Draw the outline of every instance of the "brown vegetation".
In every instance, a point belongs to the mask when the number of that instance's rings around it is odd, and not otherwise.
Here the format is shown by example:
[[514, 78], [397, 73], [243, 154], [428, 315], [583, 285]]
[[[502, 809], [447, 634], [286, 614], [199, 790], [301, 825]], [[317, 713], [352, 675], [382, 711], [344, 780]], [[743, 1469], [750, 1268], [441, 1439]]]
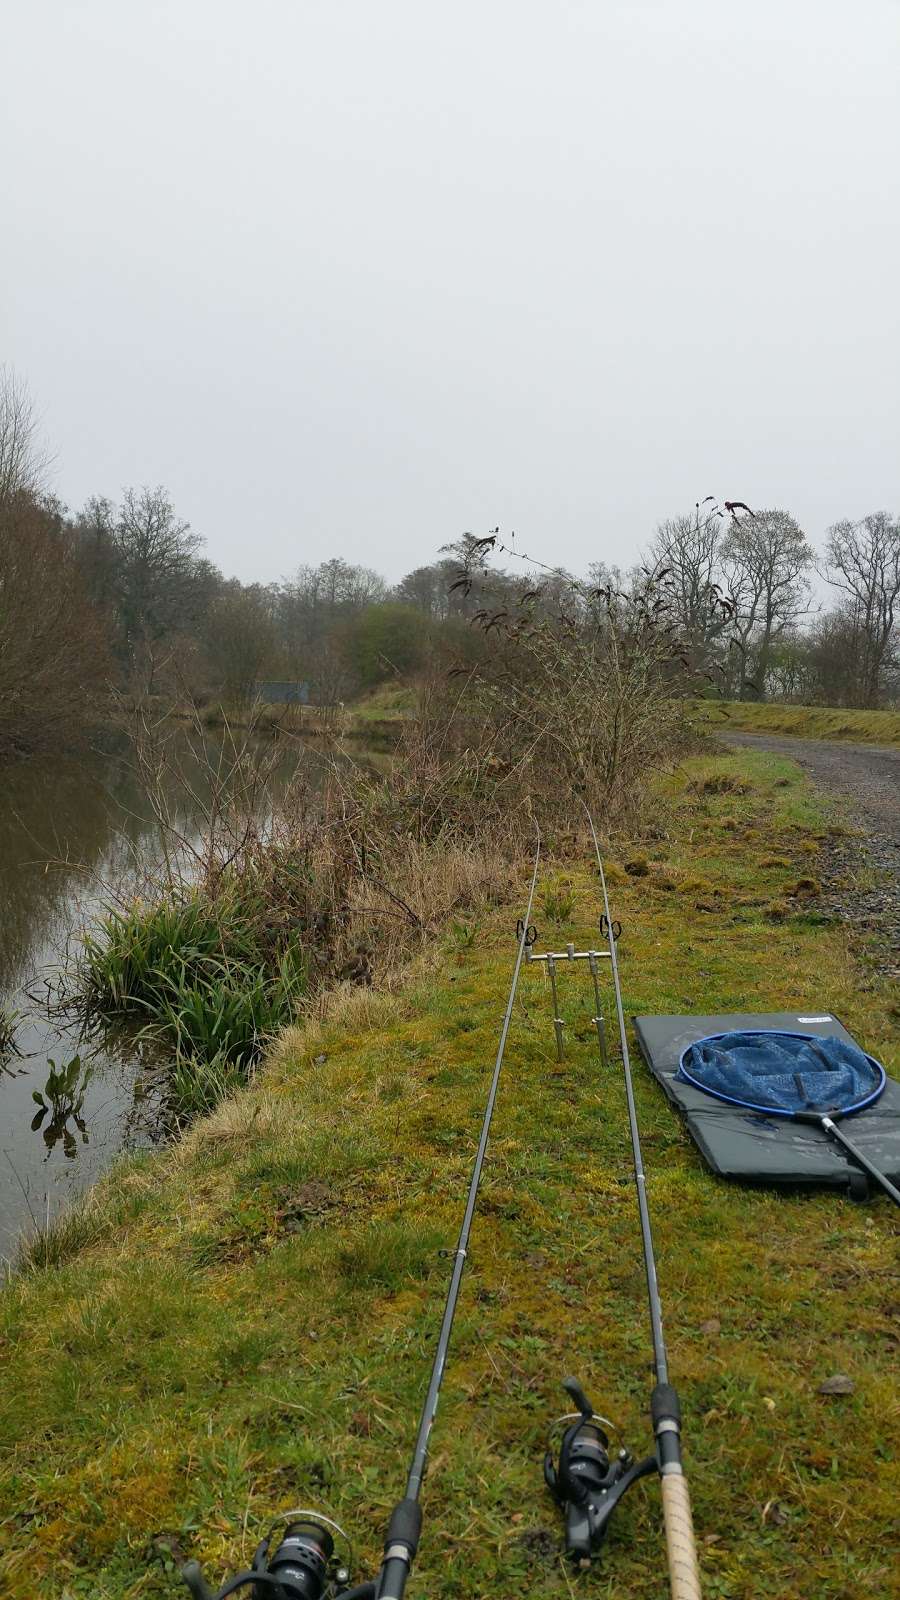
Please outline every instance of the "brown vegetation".
[[85, 594], [69, 537], [55, 504], [21, 489], [0, 503], [0, 757], [58, 747], [89, 722], [103, 696], [108, 672], [108, 656], [101, 621]]

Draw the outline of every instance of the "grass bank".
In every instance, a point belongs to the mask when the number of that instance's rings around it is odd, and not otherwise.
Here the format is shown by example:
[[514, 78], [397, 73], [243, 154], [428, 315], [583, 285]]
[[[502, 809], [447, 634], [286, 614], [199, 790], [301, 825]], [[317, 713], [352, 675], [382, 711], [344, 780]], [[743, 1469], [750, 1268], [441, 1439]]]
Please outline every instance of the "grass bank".
[[780, 734], [819, 739], [890, 745], [900, 744], [900, 710], [876, 710], [870, 711], [810, 706], [747, 702], [699, 702], [697, 708], [700, 716], [713, 730], [721, 724], [743, 731]]
[[233, 705], [213, 700], [200, 709], [183, 707], [174, 714], [180, 718], [210, 729], [247, 729], [259, 734], [279, 734], [312, 738], [347, 739], [364, 742], [371, 748], [392, 748], [415, 711], [416, 692], [412, 686], [385, 685], [368, 692], [355, 700], [339, 706], [255, 704]]
[[[516, 904], [449, 934], [441, 953], [423, 956], [397, 994], [338, 990], [323, 1021], [286, 1034], [257, 1080], [163, 1154], [123, 1161], [85, 1206], [34, 1246], [35, 1265], [7, 1285], [0, 1310], [0, 1591], [14, 1599], [138, 1600], [181, 1594], [165, 1557], [175, 1547], [199, 1554], [215, 1575], [247, 1558], [274, 1511], [316, 1503], [354, 1530], [361, 1572], [375, 1569], [387, 1512], [402, 1487], [448, 1274], [440, 1249], [453, 1246], [511, 967]], [[680, 1386], [705, 1595], [734, 1600], [886, 1597], [896, 1548], [894, 1217], [885, 1201], [861, 1208], [827, 1194], [798, 1198], [731, 1187], [711, 1177], [641, 1067], [636, 1081], [673, 1372]], [[411, 1594], [439, 1600], [526, 1596], [657, 1597], [666, 1592], [657, 1485], [638, 1486], [618, 1511], [603, 1569], [575, 1580], [560, 1566], [557, 1522], [539, 1478], [547, 1424], [561, 1410], [559, 1378], [574, 1369], [636, 1448], [644, 1447], [650, 1374], [643, 1279], [620, 1073], [595, 1061], [587, 990], [565, 982], [561, 994], [573, 1041], [568, 1061], [557, 1066], [542, 978], [524, 972], [425, 1493], [426, 1527]], [[686, 761], [669, 781], [656, 832], [612, 872], [627, 1011], [830, 1008], [897, 1073], [900, 1047], [888, 996], [849, 960], [844, 932], [820, 921], [814, 902], [815, 853], [829, 826], [803, 776], [783, 759], [745, 751]], [[536, 914], [544, 936], [590, 938], [597, 910], [592, 876], [562, 845], [545, 869]], [[852, 1378], [852, 1394], [824, 1396], [818, 1386], [836, 1372]]]

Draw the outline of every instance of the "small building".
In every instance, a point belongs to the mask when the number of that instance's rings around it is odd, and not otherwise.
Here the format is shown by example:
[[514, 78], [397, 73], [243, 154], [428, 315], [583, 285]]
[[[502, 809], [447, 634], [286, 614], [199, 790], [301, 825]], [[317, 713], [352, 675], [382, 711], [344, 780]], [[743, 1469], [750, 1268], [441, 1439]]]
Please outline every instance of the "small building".
[[280, 705], [308, 705], [310, 700], [310, 687], [307, 681], [267, 681], [257, 683], [256, 690], [257, 700], [265, 704]]

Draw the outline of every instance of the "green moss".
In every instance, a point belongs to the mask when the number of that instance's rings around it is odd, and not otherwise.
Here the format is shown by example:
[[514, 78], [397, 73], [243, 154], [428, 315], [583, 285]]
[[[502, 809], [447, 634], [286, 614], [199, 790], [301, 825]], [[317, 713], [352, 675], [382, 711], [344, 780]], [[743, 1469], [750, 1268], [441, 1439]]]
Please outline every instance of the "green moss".
[[[486, 914], [478, 942], [444, 964], [412, 974], [402, 995], [384, 1004], [362, 995], [308, 1032], [289, 1033], [251, 1087], [196, 1125], [180, 1147], [116, 1169], [92, 1197], [97, 1231], [56, 1252], [54, 1266], [14, 1277], [0, 1297], [0, 1590], [12, 1600], [97, 1596], [102, 1600], [173, 1600], [178, 1584], [147, 1548], [162, 1536], [201, 1556], [215, 1575], [237, 1568], [276, 1512], [315, 1503], [353, 1530], [361, 1577], [375, 1568], [390, 1507], [401, 1493], [440, 1318], [464, 1196], [491, 1069], [518, 905]], [[729, 1600], [829, 1600], [891, 1593], [894, 1234], [889, 1206], [747, 1189], [714, 1180], [635, 1053], [635, 1080], [673, 1373], [680, 1390], [705, 1593]], [[637, 1450], [647, 1448], [650, 1371], [646, 1307], [621, 1073], [599, 1068], [584, 974], [559, 972], [569, 1055], [557, 1065], [545, 979], [527, 968], [522, 978], [424, 1496], [425, 1526], [412, 1592], [440, 1600], [484, 1600], [485, 1595], [570, 1600], [574, 1584], [553, 1553], [559, 1530], [539, 1474], [548, 1422], [562, 1410], [559, 1379], [574, 1369]], [[745, 786], [720, 803], [742, 823], [737, 836], [697, 809], [697, 783], [713, 772], [704, 757], [661, 784], [669, 871], [682, 882], [701, 860], [713, 909], [701, 915], [680, 895], [649, 895], [646, 878], [614, 885], [626, 1013], [831, 1008], [890, 1069], [900, 1065], [895, 998], [848, 959], [844, 932], [794, 917], [765, 922], [772, 881], [744, 840], [750, 825], [797, 875], [800, 829], [823, 826], [815, 791], [779, 759], [750, 752], [715, 759]], [[662, 1594], [666, 1584], [657, 1485], [651, 1481], [623, 1503], [589, 1593]], [[596, 878], [569, 862], [574, 940], [596, 938]], [[854, 1394], [830, 1399], [818, 1386], [835, 1371], [851, 1375]]]

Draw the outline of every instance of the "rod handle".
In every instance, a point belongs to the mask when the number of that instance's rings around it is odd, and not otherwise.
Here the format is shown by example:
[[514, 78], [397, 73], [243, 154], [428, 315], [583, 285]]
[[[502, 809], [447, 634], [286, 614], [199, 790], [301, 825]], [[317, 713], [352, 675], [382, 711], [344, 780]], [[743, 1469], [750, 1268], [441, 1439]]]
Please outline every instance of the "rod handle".
[[661, 1482], [664, 1524], [672, 1600], [701, 1600], [701, 1592], [689, 1492], [687, 1480], [681, 1472], [663, 1473]]

